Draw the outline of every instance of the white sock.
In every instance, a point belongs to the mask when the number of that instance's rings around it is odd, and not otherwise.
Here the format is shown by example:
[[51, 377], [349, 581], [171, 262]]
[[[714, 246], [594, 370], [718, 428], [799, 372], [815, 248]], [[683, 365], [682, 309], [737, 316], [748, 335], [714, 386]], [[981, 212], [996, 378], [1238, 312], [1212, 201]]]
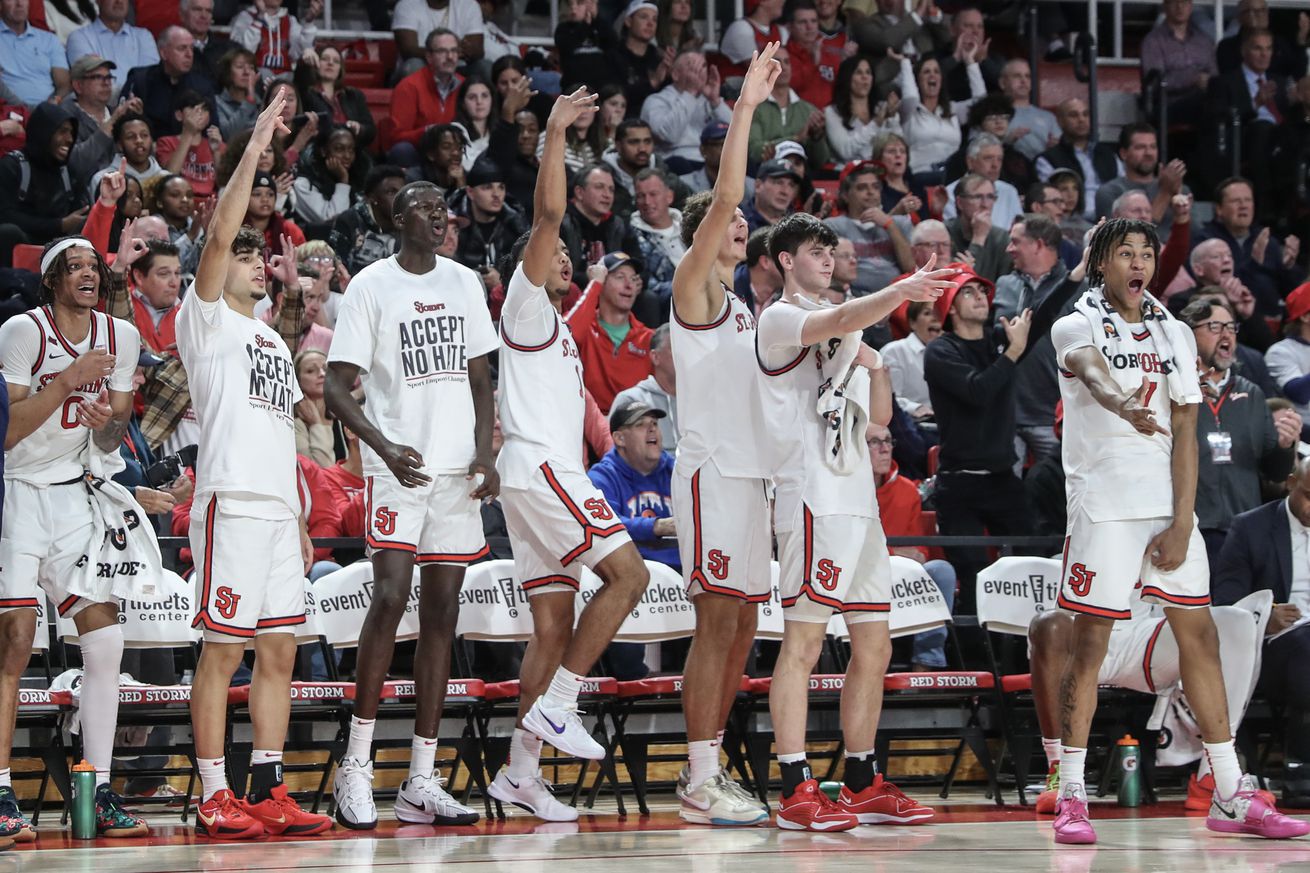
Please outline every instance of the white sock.
[[1048, 765], [1060, 762], [1061, 750], [1061, 740], [1042, 737], [1042, 745]]
[[86, 759], [97, 769], [97, 786], [108, 783], [119, 705], [119, 674], [124, 643], [121, 625], [116, 624], [80, 635], [79, 643], [84, 665], [79, 707], [82, 718], [82, 738]]
[[1208, 757], [1203, 753], [1199, 761], [1196, 777], [1199, 782], [1212, 772]]
[[1209, 762], [1215, 780], [1217, 796], [1224, 800], [1230, 799], [1238, 790], [1242, 774], [1236, 753], [1234, 741], [1230, 740], [1220, 743], [1203, 743], [1204, 753]]
[[365, 763], [371, 759], [371, 747], [376, 719], [362, 719], [352, 716], [350, 723], [349, 739], [345, 757], [349, 757]]
[[688, 743], [689, 768], [688, 787], [694, 789], [718, 774], [720, 758], [719, 753], [721, 743], [717, 740], [692, 741]]
[[0, 787], [12, 787], [11, 772], [11, 768], [7, 767], [0, 770]]
[[716, 740], [721, 747], [725, 733], [725, 730], [720, 730], [716, 732]]
[[1087, 749], [1062, 745], [1059, 759], [1060, 769], [1059, 773], [1060, 785], [1059, 793], [1061, 797], [1066, 797], [1071, 789], [1076, 786], [1085, 794], [1085, 778], [1084, 774]]
[[545, 705], [553, 708], [568, 709], [576, 708], [577, 701], [583, 677], [561, 666], [557, 670], [550, 684], [541, 701]]
[[507, 765], [507, 776], [516, 782], [531, 778], [537, 774], [540, 764], [540, 756], [544, 741], [535, 735], [520, 728], [516, 728], [511, 738], [510, 755]]
[[778, 754], [776, 757], [779, 762], [783, 764], [796, 763], [804, 762], [806, 759], [806, 752], [798, 752], [800, 753], [782, 754]]
[[217, 792], [228, 788], [225, 771], [225, 758], [221, 757], [212, 759], [197, 758], [197, 768], [201, 781], [202, 794], [201, 799], [202, 803], [207, 801]]
[[408, 778], [412, 779], [417, 776], [431, 777], [435, 769], [435, 756], [438, 742], [436, 738], [426, 738], [416, 734], [412, 736], [411, 749], [411, 757]]

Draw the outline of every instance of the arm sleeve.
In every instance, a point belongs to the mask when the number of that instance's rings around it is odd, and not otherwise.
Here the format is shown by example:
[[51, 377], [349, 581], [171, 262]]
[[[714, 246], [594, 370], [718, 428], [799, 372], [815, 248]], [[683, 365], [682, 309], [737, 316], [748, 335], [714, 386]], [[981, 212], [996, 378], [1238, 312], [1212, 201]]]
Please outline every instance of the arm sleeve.
[[375, 314], [375, 307], [371, 305], [372, 288], [361, 288], [357, 277], [346, 295], [339, 311], [328, 356], [329, 361], [340, 361], [357, 366], [365, 372], [371, 368], [376, 345], [377, 328]]
[[966, 65], [966, 70], [971, 96], [968, 100], [952, 102], [951, 107], [955, 115], [962, 125], [966, 122], [970, 109], [974, 103], [987, 94], [987, 90], [980, 66], [977, 62]]
[[1282, 390], [1286, 397], [1296, 403], [1304, 403], [1310, 399], [1310, 377], [1302, 373], [1297, 362], [1285, 344], [1291, 341], [1282, 341], [1271, 346], [1267, 352], [1265, 360], [1270, 374], [1274, 381]]
[[903, 123], [909, 119], [914, 111], [920, 104], [920, 95], [911, 62], [908, 58], [903, 57], [900, 63], [900, 71], [894, 83], [901, 89], [900, 117]]
[[255, 24], [254, 14], [248, 7], [238, 12], [231, 22], [231, 29], [229, 38], [244, 48], [253, 52], [257, 49], [259, 42], [259, 29]]
[[544, 286], [535, 286], [528, 280], [520, 263], [513, 273], [507, 287], [505, 299], [501, 311], [501, 327], [511, 342], [522, 346], [539, 346], [550, 340], [556, 328], [556, 314]]
[[1095, 347], [1095, 342], [1085, 318], [1077, 315], [1071, 315], [1056, 321], [1051, 330], [1051, 339], [1055, 352], [1055, 360], [1058, 367], [1065, 368], [1068, 354], [1085, 347]]
[[308, 223], [313, 224], [328, 222], [350, 206], [351, 188], [348, 183], [335, 183], [331, 198], [324, 197], [318, 189], [306, 177], [299, 177], [292, 183], [297, 195], [296, 213]]
[[1182, 268], [1190, 252], [1190, 222], [1181, 224], [1176, 222], [1171, 225], [1169, 236], [1161, 252], [1159, 266], [1151, 290], [1167, 288]]
[[98, 194], [93, 201], [82, 231], [83, 235], [91, 242], [98, 252], [109, 252], [110, 235], [112, 224], [116, 211], [116, 207], [105, 207], [100, 204]]
[[206, 302], [196, 294], [187, 294], [183, 299], [176, 322], [176, 334], [179, 350], [189, 349], [188, 354], [193, 354], [203, 348], [208, 341], [207, 333], [221, 326], [224, 315], [228, 308], [222, 297], [212, 302]]
[[109, 378], [109, 390], [120, 393], [131, 393], [133, 389], [133, 380], [137, 366], [141, 342], [139, 332], [134, 325], [124, 320], [115, 320], [111, 321], [111, 327], [115, 332], [116, 353], [114, 369]]
[[86, 26], [72, 32], [68, 38], [66, 48], [67, 63], [70, 68], [72, 63], [81, 57], [95, 53], [86, 34]]
[[453, 29], [457, 32], [461, 39], [466, 36], [485, 34], [485, 22], [480, 8], [474, 0], [451, 0]]
[[925, 358], [925, 378], [930, 387], [943, 391], [965, 405], [977, 408], [985, 408], [1012, 382], [1016, 365], [1003, 355], [999, 355], [986, 367], [979, 369], [960, 355], [951, 344], [936, 341], [929, 345]]
[[39, 328], [32, 318], [19, 315], [9, 318], [0, 328], [0, 372], [8, 384], [31, 387], [32, 381], [32, 371], [42, 351], [43, 338]]

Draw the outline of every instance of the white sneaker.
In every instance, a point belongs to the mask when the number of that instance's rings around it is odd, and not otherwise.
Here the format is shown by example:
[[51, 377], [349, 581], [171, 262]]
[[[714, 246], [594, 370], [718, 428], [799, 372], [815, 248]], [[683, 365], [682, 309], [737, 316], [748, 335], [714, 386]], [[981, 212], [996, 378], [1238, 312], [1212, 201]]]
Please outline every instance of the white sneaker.
[[577, 810], [558, 801], [553, 795], [550, 784], [544, 779], [539, 771], [531, 777], [516, 782], [509, 777], [508, 768], [502, 768], [487, 789], [490, 796], [501, 802], [513, 804], [546, 821], [553, 822], [572, 822], [577, 820], [579, 815]]
[[598, 761], [605, 757], [605, 750], [590, 734], [582, 724], [577, 708], [558, 708], [547, 706], [540, 697], [523, 718], [523, 727], [557, 749], [571, 756]]
[[377, 826], [378, 817], [372, 791], [373, 771], [373, 762], [346, 757], [339, 762], [334, 778], [333, 793], [336, 806], [336, 817], [338, 822], [347, 828], [359, 830], [373, 829]]
[[396, 818], [402, 822], [428, 824], [440, 826], [471, 825], [478, 821], [479, 813], [460, 803], [443, 788], [445, 779], [434, 775], [430, 777], [416, 776], [406, 779], [402, 784], [397, 795], [394, 808]]
[[748, 826], [762, 823], [768, 820], [769, 814], [766, 807], [750, 796], [721, 770], [718, 774], [693, 789], [689, 787], [679, 791], [680, 805], [679, 815], [683, 820], [697, 824], [724, 826]]

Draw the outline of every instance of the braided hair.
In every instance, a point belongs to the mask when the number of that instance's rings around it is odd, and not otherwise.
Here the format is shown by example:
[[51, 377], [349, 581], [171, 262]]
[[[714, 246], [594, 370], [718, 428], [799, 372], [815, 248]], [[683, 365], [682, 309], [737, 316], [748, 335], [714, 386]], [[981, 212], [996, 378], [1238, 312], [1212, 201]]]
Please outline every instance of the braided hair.
[[1087, 278], [1089, 288], [1105, 284], [1102, 265], [1105, 260], [1124, 240], [1130, 234], [1142, 234], [1152, 249], [1154, 256], [1158, 259], [1161, 245], [1155, 225], [1150, 222], [1133, 219], [1115, 218], [1106, 221], [1093, 231], [1089, 247]]
[[[68, 256], [70, 249], [66, 249], [55, 256], [49, 268], [42, 275], [40, 281], [41, 300], [44, 305], [54, 305], [57, 286], [68, 271]], [[113, 277], [108, 264], [100, 252], [92, 248], [96, 261], [96, 269], [99, 279], [99, 293], [102, 301], [108, 292]], [[69, 237], [59, 237], [46, 244], [42, 252], [42, 260], [53, 247]], [[78, 246], [79, 249], [87, 246]]]

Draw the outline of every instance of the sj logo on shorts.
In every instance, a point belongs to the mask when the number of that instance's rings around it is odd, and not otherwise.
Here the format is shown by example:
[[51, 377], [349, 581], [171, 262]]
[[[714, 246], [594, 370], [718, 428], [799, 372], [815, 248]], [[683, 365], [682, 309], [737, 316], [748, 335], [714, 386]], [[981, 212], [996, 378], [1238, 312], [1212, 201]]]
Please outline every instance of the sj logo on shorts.
[[832, 591], [837, 587], [842, 568], [834, 564], [832, 560], [824, 558], [818, 561], [816, 565], [815, 581], [819, 583], [825, 590]]
[[385, 536], [389, 536], [395, 533], [396, 525], [397, 513], [384, 506], [377, 508], [374, 514], [374, 525], [378, 534]]
[[222, 586], [217, 589], [215, 597], [215, 608], [224, 619], [231, 620], [235, 617], [241, 596], [234, 593], [230, 587]]
[[715, 549], [711, 549], [706, 556], [707, 561], [706, 568], [709, 573], [716, 579], [722, 581], [726, 579], [729, 572], [730, 556], [723, 554], [721, 550]]
[[613, 511], [605, 500], [601, 498], [590, 498], [585, 500], [583, 505], [586, 510], [591, 514], [592, 518], [598, 521], [608, 521], [614, 518]]
[[1096, 571], [1089, 571], [1082, 562], [1071, 565], [1068, 583], [1072, 592], [1079, 597], [1085, 597], [1089, 593]]

